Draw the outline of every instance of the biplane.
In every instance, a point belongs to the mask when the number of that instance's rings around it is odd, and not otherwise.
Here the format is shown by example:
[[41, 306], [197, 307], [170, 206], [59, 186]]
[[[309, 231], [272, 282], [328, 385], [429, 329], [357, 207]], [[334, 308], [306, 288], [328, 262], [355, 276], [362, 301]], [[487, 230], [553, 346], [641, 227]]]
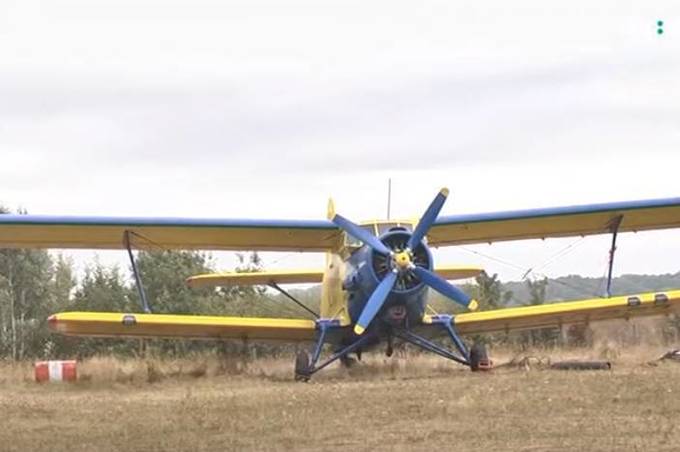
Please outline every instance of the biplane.
[[[148, 337], [299, 342], [309, 343], [307, 349], [298, 352], [295, 361], [295, 378], [305, 380], [337, 360], [347, 364], [367, 350], [382, 346], [389, 356], [396, 342], [406, 343], [479, 371], [489, 367], [489, 362], [482, 344], [469, 345], [462, 337], [481, 333], [550, 327], [610, 319], [673, 313], [680, 303], [680, 290], [612, 297], [610, 289], [618, 233], [680, 227], [680, 198], [661, 199], [489, 213], [439, 216], [449, 192], [442, 188], [419, 220], [354, 222], [337, 213], [329, 200], [327, 221], [289, 220], [81, 217], [0, 214], [0, 248], [56, 248], [119, 249], [128, 251], [141, 302], [141, 313], [69, 312], [53, 314], [47, 321], [52, 330], [65, 335], [109, 337]], [[478, 311], [478, 302], [449, 281], [478, 275], [482, 268], [459, 266], [436, 266], [431, 248], [469, 244], [529, 239], [612, 234], [606, 294], [601, 298]], [[152, 312], [133, 253], [133, 244], [139, 238], [167, 249], [238, 250], [322, 252], [326, 254], [325, 268], [284, 271], [260, 271], [252, 273], [221, 273], [192, 276], [187, 283], [194, 287], [229, 285], [268, 285], [303, 307], [310, 319], [257, 318], [159, 314]], [[320, 313], [310, 310], [281, 286], [300, 283], [322, 283]], [[457, 315], [433, 312], [427, 301], [431, 289], [468, 310]], [[449, 346], [432, 338], [436, 336], [449, 341]]]

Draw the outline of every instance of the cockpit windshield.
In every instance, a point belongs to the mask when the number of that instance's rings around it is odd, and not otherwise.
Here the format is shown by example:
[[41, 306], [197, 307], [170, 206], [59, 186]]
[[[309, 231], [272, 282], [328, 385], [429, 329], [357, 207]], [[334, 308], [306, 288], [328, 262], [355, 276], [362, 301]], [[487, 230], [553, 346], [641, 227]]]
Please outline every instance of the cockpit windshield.
[[379, 235], [383, 235], [391, 230], [397, 230], [410, 231], [410, 225], [406, 225], [402, 223], [391, 222], [389, 223], [383, 223], [377, 224]]
[[[392, 230], [399, 230], [412, 231], [412, 225], [405, 222], [377, 222], [375, 223], [365, 224], [361, 225], [361, 228], [375, 236], [380, 236]], [[349, 234], [345, 233], [344, 245], [348, 248], [357, 248], [363, 245], [361, 241]]]
[[[345, 238], [345, 246], [349, 248], [359, 248], [364, 244], [360, 240], [349, 234], [345, 232], [344, 234]], [[366, 225], [361, 225], [360, 227], [372, 235], [376, 235], [376, 230], [374, 224], [368, 224]]]

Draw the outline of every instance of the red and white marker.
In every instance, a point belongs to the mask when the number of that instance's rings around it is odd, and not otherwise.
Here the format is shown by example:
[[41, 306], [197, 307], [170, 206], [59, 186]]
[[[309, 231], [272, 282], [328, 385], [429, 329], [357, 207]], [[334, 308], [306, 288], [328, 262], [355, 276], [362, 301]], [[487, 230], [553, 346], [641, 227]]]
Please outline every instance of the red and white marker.
[[63, 381], [72, 382], [77, 380], [77, 373], [76, 368], [77, 361], [73, 360], [67, 360], [63, 361], [41, 361], [35, 363], [35, 380], [40, 383], [47, 382], [59, 382]]

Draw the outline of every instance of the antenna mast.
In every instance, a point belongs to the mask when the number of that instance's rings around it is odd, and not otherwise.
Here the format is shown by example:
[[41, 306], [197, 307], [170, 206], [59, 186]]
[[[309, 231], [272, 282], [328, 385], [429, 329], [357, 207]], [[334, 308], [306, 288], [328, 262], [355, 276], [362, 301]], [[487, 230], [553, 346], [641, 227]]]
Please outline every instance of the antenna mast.
[[388, 187], [387, 206], [387, 220], [390, 220], [391, 210], [391, 178], [388, 178]]

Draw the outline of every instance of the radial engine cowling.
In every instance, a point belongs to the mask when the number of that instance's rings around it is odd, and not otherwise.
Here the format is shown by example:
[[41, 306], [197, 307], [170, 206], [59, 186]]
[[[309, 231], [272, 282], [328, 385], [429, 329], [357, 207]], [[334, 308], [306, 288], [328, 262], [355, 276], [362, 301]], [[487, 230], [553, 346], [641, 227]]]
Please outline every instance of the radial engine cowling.
[[[380, 282], [392, 271], [397, 270], [397, 277], [394, 285], [392, 291], [396, 293], [407, 293], [412, 292], [418, 289], [424, 284], [411, 268], [409, 264], [429, 270], [433, 269], [432, 255], [429, 249], [422, 243], [418, 244], [413, 251], [408, 250], [407, 244], [411, 235], [408, 231], [400, 230], [398, 231], [391, 231], [383, 235], [380, 239], [395, 255], [385, 255], [373, 250], [371, 254], [372, 269], [376, 278], [376, 282]], [[403, 253], [410, 253], [403, 258], [407, 260], [402, 267], [399, 258]]]

